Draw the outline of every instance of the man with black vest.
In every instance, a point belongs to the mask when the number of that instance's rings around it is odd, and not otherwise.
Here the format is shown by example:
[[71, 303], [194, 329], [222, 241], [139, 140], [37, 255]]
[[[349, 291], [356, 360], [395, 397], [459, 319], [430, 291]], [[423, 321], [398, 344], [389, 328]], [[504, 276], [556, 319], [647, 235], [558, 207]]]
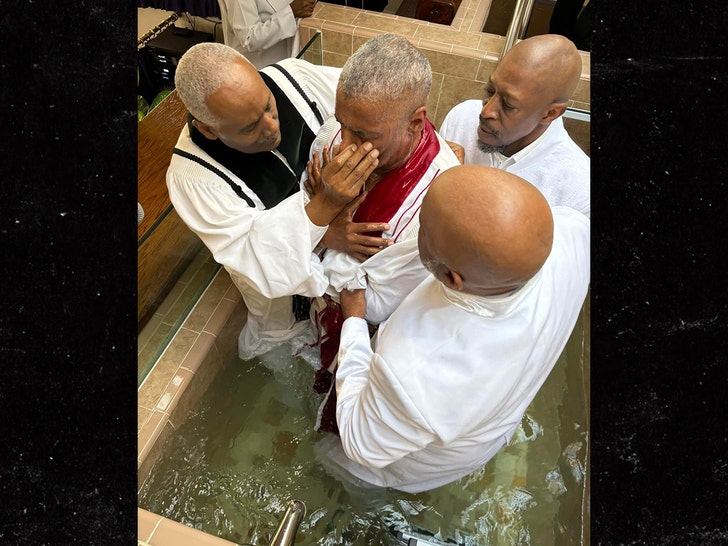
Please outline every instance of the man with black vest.
[[[239, 355], [245, 360], [264, 353], [278, 344], [304, 333], [308, 325], [305, 312], [296, 318], [292, 308], [292, 295], [316, 296], [324, 293], [329, 282], [310, 255], [317, 245], [326, 245], [325, 235], [332, 220], [358, 195], [366, 179], [378, 163], [378, 153], [369, 142], [346, 148], [326, 167], [324, 189], [306, 203], [298, 183], [309, 159], [310, 147], [319, 128], [334, 111], [336, 89], [340, 68], [315, 66], [301, 59], [286, 59], [258, 71], [244, 56], [227, 45], [208, 42], [195, 45], [182, 56], [176, 69], [175, 86], [190, 115], [178, 139], [166, 177], [171, 202], [184, 223], [201, 238], [217, 262], [224, 266], [241, 293], [249, 315], [239, 338]], [[383, 230], [382, 224], [364, 223], [348, 227], [352, 234]], [[374, 254], [387, 243], [377, 237], [365, 238]], [[329, 237], [339, 245], [346, 237]]]

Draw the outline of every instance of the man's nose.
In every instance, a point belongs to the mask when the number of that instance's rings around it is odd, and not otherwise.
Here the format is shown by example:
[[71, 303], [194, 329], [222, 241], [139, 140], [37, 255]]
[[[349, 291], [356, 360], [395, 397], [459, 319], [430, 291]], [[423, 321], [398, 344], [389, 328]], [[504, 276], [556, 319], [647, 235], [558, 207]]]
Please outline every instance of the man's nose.
[[279, 123], [277, 115], [273, 115], [272, 113], [267, 113], [263, 118], [263, 131], [266, 136], [267, 137], [275, 133], [279, 130]]
[[495, 105], [496, 101], [496, 97], [494, 94], [489, 100], [485, 101], [482, 107], [480, 115], [482, 118], [493, 119], [497, 118], [496, 107]]

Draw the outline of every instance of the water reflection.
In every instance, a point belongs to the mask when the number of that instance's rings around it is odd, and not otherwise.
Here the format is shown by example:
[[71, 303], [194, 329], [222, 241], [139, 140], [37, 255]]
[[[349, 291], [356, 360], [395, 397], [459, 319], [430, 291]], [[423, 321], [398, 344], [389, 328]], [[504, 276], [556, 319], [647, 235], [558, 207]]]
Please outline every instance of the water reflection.
[[304, 500], [308, 512], [299, 527], [296, 544], [321, 546], [403, 544], [409, 536], [424, 544], [501, 545], [582, 545], [582, 508], [584, 504], [587, 432], [586, 393], [584, 383], [585, 351], [584, 347], [585, 323], [583, 312], [567, 345], [553, 371], [527, 411], [511, 443], [484, 467], [452, 484], [414, 495], [387, 489], [353, 486], [337, 480], [317, 456], [317, 445], [335, 439], [312, 431], [320, 398], [311, 392], [312, 369], [305, 361], [283, 357], [285, 348], [266, 356], [266, 363], [234, 361], [218, 375], [198, 408], [168, 442], [139, 495], [140, 507], [239, 544], [268, 545], [290, 498]]

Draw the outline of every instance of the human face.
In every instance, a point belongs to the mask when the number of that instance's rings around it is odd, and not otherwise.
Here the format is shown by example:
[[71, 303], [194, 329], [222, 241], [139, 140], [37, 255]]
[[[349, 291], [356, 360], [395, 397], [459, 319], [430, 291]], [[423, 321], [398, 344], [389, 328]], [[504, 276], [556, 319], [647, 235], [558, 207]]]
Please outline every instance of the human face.
[[485, 89], [485, 97], [479, 118], [477, 134], [482, 147], [486, 151], [498, 150], [507, 156], [511, 156], [538, 138], [548, 126], [543, 121], [548, 110], [548, 104], [541, 98], [543, 95], [531, 73], [521, 71], [504, 61], [491, 75]]
[[406, 161], [418, 142], [419, 132], [412, 129], [409, 118], [403, 113], [404, 109], [401, 104], [388, 105], [378, 104], [359, 98], [344, 98], [342, 94], [337, 92], [335, 117], [341, 125], [341, 150], [353, 143], [357, 146], [369, 141], [379, 152], [379, 163], [375, 173], [382, 174], [400, 166]]
[[275, 98], [258, 74], [250, 74], [243, 80], [237, 80], [239, 84], [223, 87], [209, 97], [207, 103], [211, 112], [222, 120], [216, 127], [209, 128], [212, 133], [227, 146], [244, 153], [256, 153], [274, 150], [280, 143], [281, 135]]

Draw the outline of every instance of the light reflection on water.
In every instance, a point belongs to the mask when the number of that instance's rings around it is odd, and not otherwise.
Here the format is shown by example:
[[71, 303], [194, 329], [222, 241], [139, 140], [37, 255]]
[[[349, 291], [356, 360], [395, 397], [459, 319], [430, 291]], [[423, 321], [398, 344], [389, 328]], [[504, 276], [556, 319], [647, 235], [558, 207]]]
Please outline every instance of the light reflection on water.
[[308, 510], [298, 529], [296, 545], [360, 546], [400, 544], [389, 530], [391, 526], [428, 539], [432, 544], [561, 546], [582, 544], [582, 530], [588, 432], [584, 377], [585, 358], [584, 341], [585, 324], [583, 311], [563, 354], [529, 408], [510, 444], [480, 469], [454, 483], [424, 493], [409, 494], [387, 489], [358, 489], [337, 481], [316, 458], [315, 445], [325, 439], [312, 430], [320, 398], [312, 392], [312, 367], [301, 359], [281, 358], [275, 352], [267, 356], [268, 363], [235, 361], [219, 373], [198, 407], [164, 446], [162, 455], [139, 493], [139, 507], [237, 543], [267, 546], [290, 499], [301, 499]]

